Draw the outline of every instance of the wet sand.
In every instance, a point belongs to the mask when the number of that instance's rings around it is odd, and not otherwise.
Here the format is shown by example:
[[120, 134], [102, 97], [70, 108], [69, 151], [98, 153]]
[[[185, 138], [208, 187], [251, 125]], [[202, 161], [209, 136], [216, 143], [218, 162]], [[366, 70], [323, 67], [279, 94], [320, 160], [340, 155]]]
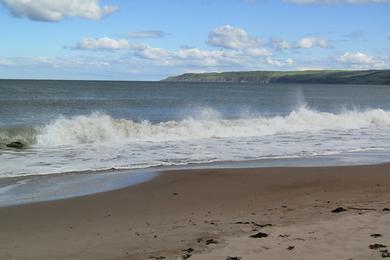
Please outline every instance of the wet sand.
[[[0, 259], [226, 259], [230, 256], [245, 259], [382, 259], [386, 254], [386, 246], [390, 246], [390, 197], [390, 164], [368, 166], [317, 167], [295, 168], [222, 169], [175, 171], [164, 173], [151, 181], [124, 189], [76, 198], [17, 206], [0, 208]], [[337, 213], [331, 211], [340, 207]]]

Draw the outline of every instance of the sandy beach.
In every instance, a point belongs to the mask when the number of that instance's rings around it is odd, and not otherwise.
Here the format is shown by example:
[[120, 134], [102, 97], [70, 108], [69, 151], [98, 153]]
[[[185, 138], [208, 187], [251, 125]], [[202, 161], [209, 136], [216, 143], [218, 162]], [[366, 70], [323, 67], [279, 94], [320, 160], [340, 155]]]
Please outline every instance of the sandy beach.
[[288, 259], [380, 259], [389, 255], [385, 248], [390, 245], [390, 193], [390, 164], [362, 166], [288, 168], [228, 169], [191, 170], [166, 172], [151, 181], [120, 190], [63, 200], [0, 208], [0, 259]]

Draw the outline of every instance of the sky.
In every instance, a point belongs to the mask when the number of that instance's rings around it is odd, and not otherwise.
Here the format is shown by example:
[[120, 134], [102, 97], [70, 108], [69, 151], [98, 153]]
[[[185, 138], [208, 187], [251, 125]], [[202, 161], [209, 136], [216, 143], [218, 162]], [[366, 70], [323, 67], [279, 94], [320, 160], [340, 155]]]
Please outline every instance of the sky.
[[45, 79], [136, 80], [159, 80], [169, 76], [193, 72], [205, 72], [271, 70], [344, 69], [390, 69], [390, 0], [99, 0], [0, 0], [0, 78]]

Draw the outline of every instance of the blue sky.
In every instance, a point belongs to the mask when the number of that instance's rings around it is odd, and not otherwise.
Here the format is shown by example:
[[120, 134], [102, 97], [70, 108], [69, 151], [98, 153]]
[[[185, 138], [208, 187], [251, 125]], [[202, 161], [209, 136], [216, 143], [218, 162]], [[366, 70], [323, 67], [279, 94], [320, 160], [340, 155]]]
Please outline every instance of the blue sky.
[[390, 0], [165, 0], [0, 0], [0, 32], [3, 36], [0, 48], [0, 78], [88, 79], [129, 80], [157, 80], [168, 76], [189, 72], [232, 71], [243, 70], [293, 70], [316, 69], [382, 69], [390, 67]]

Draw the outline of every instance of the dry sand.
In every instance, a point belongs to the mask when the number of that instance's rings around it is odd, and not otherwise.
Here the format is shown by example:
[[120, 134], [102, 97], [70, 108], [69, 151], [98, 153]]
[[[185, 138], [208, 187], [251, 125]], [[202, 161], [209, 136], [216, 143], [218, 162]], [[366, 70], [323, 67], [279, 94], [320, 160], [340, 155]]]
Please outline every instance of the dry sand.
[[[390, 206], [390, 163], [385, 165], [336, 167], [197, 170], [167, 172], [149, 182], [124, 189], [71, 199], [0, 208], [0, 259], [186, 259], [225, 259], [229, 256], [245, 259], [381, 259], [387, 248], [369, 249], [369, 245], [380, 244], [390, 247], [390, 211], [382, 211]], [[330, 212], [339, 206], [348, 210], [337, 213]], [[261, 232], [267, 237], [255, 238], [249, 237]]]

